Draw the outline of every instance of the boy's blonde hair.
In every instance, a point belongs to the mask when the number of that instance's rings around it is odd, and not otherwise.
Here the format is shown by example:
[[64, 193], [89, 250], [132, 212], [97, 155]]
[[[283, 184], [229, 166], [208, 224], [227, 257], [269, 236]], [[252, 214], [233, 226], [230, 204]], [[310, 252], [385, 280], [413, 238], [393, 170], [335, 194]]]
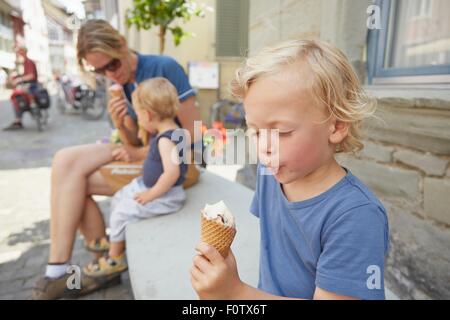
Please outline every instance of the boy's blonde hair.
[[175, 118], [179, 107], [179, 101], [176, 88], [166, 79], [161, 77], [156, 77], [142, 82], [139, 84], [132, 94], [133, 105], [137, 108], [147, 110], [158, 117], [162, 120], [170, 118]]
[[318, 99], [320, 103], [326, 106], [331, 116], [349, 124], [348, 135], [339, 145], [335, 152], [348, 152], [360, 150], [364, 146], [361, 142], [361, 124], [363, 119], [370, 116], [374, 113], [375, 105], [371, 99], [366, 95], [353, 69], [344, 54], [338, 49], [324, 42], [316, 40], [292, 40], [273, 47], [266, 48], [255, 56], [247, 59], [243, 66], [236, 71], [235, 79], [231, 81], [231, 92], [233, 96], [243, 99], [246, 95], [251, 85], [259, 78], [272, 74], [276, 74], [284, 70], [294, 70], [301, 67], [299, 62], [306, 62], [312, 70], [312, 75], [311, 87], [313, 96]]

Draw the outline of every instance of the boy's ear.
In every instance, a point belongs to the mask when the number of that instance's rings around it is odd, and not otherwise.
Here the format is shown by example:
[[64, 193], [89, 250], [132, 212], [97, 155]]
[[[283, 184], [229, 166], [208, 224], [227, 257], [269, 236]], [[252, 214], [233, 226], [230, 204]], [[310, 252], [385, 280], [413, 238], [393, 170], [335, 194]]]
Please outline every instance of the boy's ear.
[[333, 144], [339, 144], [347, 137], [349, 128], [349, 124], [343, 121], [336, 119], [334, 119], [331, 124], [331, 132], [329, 138], [329, 142]]

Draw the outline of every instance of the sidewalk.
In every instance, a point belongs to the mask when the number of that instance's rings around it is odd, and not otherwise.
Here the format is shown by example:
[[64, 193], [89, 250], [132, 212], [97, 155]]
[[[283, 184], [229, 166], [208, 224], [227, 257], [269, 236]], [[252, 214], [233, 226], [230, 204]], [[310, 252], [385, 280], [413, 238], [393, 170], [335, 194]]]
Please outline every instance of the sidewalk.
[[[51, 160], [56, 151], [66, 146], [94, 142], [110, 132], [109, 125], [106, 119], [98, 121], [85, 121], [77, 114], [60, 115], [54, 104], [50, 111], [50, 119], [49, 126], [42, 132], [38, 132], [35, 124], [28, 114], [24, 116], [25, 129], [19, 132], [0, 132], [0, 204], [0, 299], [27, 299], [37, 278], [44, 274], [49, 251], [50, 185]], [[128, 274], [124, 274], [122, 284], [118, 286], [94, 293], [82, 299], [133, 299]], [[0, 103], [0, 128], [6, 126], [13, 118], [13, 113], [9, 104], [9, 92], [1, 92]], [[81, 266], [90, 260], [90, 254], [82, 248], [82, 241], [79, 236], [76, 241], [72, 262]], [[108, 201], [104, 198], [99, 198], [103, 210], [108, 210]]]
[[12, 90], [8, 89], [0, 89], [0, 101], [4, 100], [8, 100], [10, 97], [12, 93]]
[[[50, 168], [41, 168], [37, 169], [29, 169], [0, 171], [0, 202], [3, 206], [0, 210], [0, 218], [2, 222], [2, 227], [0, 231], [0, 299], [28, 299], [36, 280], [43, 275], [48, 257], [49, 245], [49, 207], [48, 203], [49, 195]], [[122, 278], [122, 284], [108, 289], [99, 291], [80, 299], [133, 299], [128, 273], [123, 273]], [[84, 249], [82, 240], [79, 236], [76, 241], [71, 263], [82, 266], [89, 262], [91, 258], [89, 253]], [[20, 189], [26, 195], [20, 203], [14, 202], [13, 193]], [[104, 211], [108, 210], [109, 201], [104, 200], [99, 202]], [[27, 186], [26, 181], [34, 181], [33, 186]], [[42, 186], [38, 190], [33, 190], [36, 185]]]

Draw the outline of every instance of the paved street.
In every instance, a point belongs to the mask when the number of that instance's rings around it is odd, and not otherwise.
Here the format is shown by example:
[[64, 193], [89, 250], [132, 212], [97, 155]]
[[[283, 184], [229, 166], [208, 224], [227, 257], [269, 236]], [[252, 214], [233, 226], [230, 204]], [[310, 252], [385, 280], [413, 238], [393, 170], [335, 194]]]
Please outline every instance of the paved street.
[[[24, 115], [25, 130], [16, 132], [8, 132], [0, 131], [0, 282], [0, 299], [27, 299], [35, 280], [44, 273], [49, 247], [49, 222], [50, 170], [52, 158], [55, 152], [63, 147], [79, 144], [93, 143], [102, 138], [109, 135], [110, 129], [106, 118], [92, 122], [82, 119], [80, 115], [75, 112], [69, 112], [64, 115], [59, 114], [58, 110], [52, 105], [48, 127], [42, 132], [38, 132], [36, 124], [29, 114]], [[91, 294], [82, 299], [133, 299], [128, 274], [122, 275], [122, 284], [118, 286]], [[3, 93], [0, 105], [0, 129], [12, 122], [13, 112]], [[78, 236], [71, 264], [83, 265], [90, 260], [90, 255], [82, 248], [82, 239]], [[109, 204], [108, 198], [97, 197], [103, 212], [107, 212]]]

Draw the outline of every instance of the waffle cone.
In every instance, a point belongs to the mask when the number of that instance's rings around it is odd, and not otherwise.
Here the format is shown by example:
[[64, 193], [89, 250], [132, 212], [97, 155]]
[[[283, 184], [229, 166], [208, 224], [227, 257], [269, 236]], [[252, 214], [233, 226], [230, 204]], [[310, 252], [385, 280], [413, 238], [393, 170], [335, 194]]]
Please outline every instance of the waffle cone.
[[111, 99], [112, 98], [121, 98], [123, 95], [123, 91], [122, 87], [121, 87], [117, 85], [112, 85], [108, 90]]
[[123, 95], [121, 91], [119, 90], [110, 90], [109, 93], [111, 98], [121, 98]]
[[208, 220], [201, 213], [201, 241], [205, 242], [217, 249], [221, 255], [225, 258], [228, 254], [231, 245], [235, 236], [236, 232], [236, 228], [226, 226], [220, 223], [213, 220]]

